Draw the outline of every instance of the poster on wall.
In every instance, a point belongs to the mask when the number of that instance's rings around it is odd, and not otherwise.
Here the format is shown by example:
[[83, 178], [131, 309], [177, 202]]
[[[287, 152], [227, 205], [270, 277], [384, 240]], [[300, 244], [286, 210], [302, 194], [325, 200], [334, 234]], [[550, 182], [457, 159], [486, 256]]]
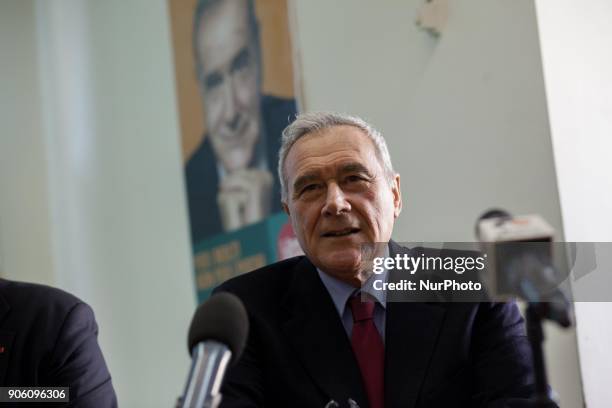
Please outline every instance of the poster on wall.
[[297, 113], [292, 47], [289, 30], [287, 0], [168, 0], [170, 14], [186, 189], [198, 295], [200, 301], [204, 300], [215, 286], [231, 277], [296, 254], [300, 250], [280, 205], [280, 184], [277, 174], [278, 153], [282, 131]]

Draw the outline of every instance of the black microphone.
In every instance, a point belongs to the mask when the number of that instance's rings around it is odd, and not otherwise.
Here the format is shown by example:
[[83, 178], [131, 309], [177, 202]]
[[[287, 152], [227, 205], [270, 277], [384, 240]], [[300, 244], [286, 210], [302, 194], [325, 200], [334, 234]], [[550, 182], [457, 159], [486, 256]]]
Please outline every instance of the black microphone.
[[236, 296], [229, 293], [220, 293], [214, 295], [198, 307], [191, 322], [188, 337], [188, 350], [192, 357], [192, 363], [184, 392], [178, 406], [182, 408], [217, 408], [221, 401], [221, 385], [228, 366], [238, 361], [244, 349], [248, 333], [248, 318], [247, 313], [242, 303]]

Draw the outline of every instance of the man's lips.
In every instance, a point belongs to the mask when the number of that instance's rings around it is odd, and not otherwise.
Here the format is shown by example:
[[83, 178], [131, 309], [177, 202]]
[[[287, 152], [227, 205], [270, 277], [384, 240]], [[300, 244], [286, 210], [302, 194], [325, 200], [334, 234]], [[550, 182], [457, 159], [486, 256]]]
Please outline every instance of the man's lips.
[[339, 229], [333, 230], [328, 231], [320, 235], [323, 237], [342, 237], [354, 234], [360, 232], [359, 228], [348, 227], [348, 228]]

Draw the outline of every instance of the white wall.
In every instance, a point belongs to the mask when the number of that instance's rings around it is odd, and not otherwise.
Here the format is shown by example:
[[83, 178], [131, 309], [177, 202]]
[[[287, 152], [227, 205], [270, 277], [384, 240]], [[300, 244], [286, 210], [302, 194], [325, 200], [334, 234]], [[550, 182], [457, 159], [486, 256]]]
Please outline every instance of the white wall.
[[51, 284], [54, 280], [50, 231], [50, 218], [46, 185], [46, 161], [38, 70], [38, 59], [36, 41], [36, 25], [33, 1], [7, 0], [0, 4], [0, 87], [0, 121], [2, 128], [0, 135], [0, 273], [6, 276], [18, 276], [24, 280], [34, 280]]
[[[567, 239], [571, 241], [607, 242], [596, 246], [598, 265], [608, 267], [603, 273], [609, 274], [611, 262], [609, 250], [612, 239], [612, 163], [610, 156], [612, 149], [612, 83], [610, 76], [612, 69], [612, 27], [610, 23], [612, 16], [612, 3], [606, 0], [586, 0], [578, 2], [570, 0], [540, 0], [536, 2], [551, 127], [564, 226]], [[612, 303], [576, 303], [579, 348], [587, 407], [608, 407], [612, 398], [611, 378], [612, 356], [609, 350], [612, 343]]]
[[1, 140], [2, 162], [1, 224], [3, 275], [15, 279], [44, 282], [69, 290], [93, 305], [100, 328], [100, 343], [110, 369], [121, 407], [169, 407], [182, 391], [189, 364], [186, 343], [187, 327], [196, 304], [184, 194], [166, 0], [97, 1], [65, 0], [16, 0], [0, 2], [2, 58], [1, 82], [10, 89], [0, 94], [0, 110], [7, 115]]
[[[394, 238], [407, 241], [473, 241], [474, 220], [488, 207], [501, 206], [515, 213], [541, 213], [563, 234], [549, 128], [534, 6], [531, 0], [466, 0], [450, 2], [450, 16], [446, 30], [438, 41], [413, 24], [419, 9], [425, 2], [420, 0], [380, 2], [347, 0], [337, 1], [295, 1], [299, 42], [302, 53], [305, 109], [346, 111], [364, 116], [381, 129], [389, 144], [393, 161], [402, 178], [404, 210], [396, 226]], [[546, 352], [551, 384], [560, 395], [564, 407], [581, 407], [582, 402], [575, 333], [547, 326]]]

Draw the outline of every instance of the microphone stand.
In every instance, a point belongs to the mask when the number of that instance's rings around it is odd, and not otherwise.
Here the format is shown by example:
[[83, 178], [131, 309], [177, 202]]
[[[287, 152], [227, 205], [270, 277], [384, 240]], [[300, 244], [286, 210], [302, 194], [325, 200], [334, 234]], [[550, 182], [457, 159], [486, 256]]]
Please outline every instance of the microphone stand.
[[571, 326], [570, 305], [564, 293], [560, 289], [555, 289], [550, 296], [542, 300], [533, 298], [529, 301], [526, 311], [526, 322], [528, 339], [531, 347], [534, 367], [535, 377], [536, 395], [532, 406], [535, 408], [557, 408], [558, 406], [551, 396], [549, 390], [543, 349], [544, 335], [542, 324], [545, 319], [557, 322], [561, 326], [566, 328]]
[[540, 304], [534, 303], [529, 303], [526, 311], [527, 331], [528, 339], [531, 347], [534, 367], [535, 377], [536, 395], [533, 401], [533, 407], [542, 408], [556, 408], [557, 404], [552, 400], [549, 394], [547, 375], [545, 366], [545, 362], [542, 345], [544, 340], [544, 336], [542, 324], [542, 319], [540, 311]]

